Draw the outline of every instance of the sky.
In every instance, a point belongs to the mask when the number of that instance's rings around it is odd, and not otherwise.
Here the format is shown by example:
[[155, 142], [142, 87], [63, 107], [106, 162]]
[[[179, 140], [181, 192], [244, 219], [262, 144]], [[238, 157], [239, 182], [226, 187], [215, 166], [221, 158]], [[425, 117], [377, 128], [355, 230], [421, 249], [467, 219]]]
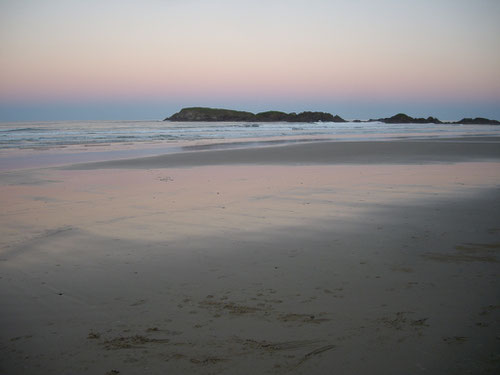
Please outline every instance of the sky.
[[327, 111], [349, 119], [386, 117], [402, 111], [413, 116], [436, 116], [445, 120], [479, 116], [500, 119], [500, 0], [147, 0], [0, 0], [0, 121], [105, 120], [162, 119], [187, 106], [206, 106], [247, 110], [255, 112], [273, 109], [287, 112], [309, 110]]

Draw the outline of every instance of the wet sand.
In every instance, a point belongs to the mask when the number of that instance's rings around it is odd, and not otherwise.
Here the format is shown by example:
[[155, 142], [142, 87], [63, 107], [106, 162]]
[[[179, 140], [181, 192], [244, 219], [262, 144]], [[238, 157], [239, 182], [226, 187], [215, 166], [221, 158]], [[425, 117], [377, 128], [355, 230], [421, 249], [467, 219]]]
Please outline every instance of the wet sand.
[[61, 169], [20, 170], [0, 173], [1, 204], [0, 227], [0, 352], [0, 373], [33, 374], [189, 374], [308, 374], [495, 373], [499, 370], [500, 170], [499, 144], [490, 138], [473, 140], [366, 143], [354, 142], [295, 145], [255, 149], [205, 151], [73, 166]]
[[199, 152], [186, 152], [141, 158], [89, 163], [83, 163], [69, 167], [71, 169], [130, 168], [151, 168], [182, 167], [239, 164], [291, 164], [295, 165], [320, 164], [410, 164], [456, 162], [464, 161], [495, 160], [500, 159], [500, 137], [469, 137], [468, 138], [413, 140], [357, 142], [316, 142], [254, 148], [247, 148], [228, 150], [214, 150]]

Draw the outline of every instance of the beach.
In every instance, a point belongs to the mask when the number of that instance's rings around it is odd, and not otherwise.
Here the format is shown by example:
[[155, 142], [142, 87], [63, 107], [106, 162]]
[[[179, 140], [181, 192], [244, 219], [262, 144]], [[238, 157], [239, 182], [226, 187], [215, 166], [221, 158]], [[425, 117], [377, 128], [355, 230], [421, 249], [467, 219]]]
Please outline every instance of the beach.
[[390, 374], [497, 373], [500, 369], [500, 280], [500, 138], [492, 136], [375, 141], [324, 141], [224, 149], [220, 147], [194, 147], [163, 155], [0, 171], [0, 299], [0, 374]]

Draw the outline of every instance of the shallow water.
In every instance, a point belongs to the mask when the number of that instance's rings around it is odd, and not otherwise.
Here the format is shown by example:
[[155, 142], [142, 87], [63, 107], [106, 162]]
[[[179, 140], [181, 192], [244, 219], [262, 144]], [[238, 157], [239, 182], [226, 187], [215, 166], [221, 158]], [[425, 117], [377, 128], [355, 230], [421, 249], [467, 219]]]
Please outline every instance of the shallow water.
[[344, 139], [355, 138], [380, 139], [421, 136], [451, 137], [469, 135], [500, 135], [500, 127], [484, 125], [391, 124], [377, 122], [369, 123], [290, 123], [280, 122], [270, 123], [232, 122], [174, 122], [152, 121], [94, 121], [92, 122], [50, 122], [0, 123], [0, 149], [13, 148], [36, 148], [86, 144], [90, 145], [146, 142], [185, 141], [223, 141], [243, 139], [266, 139], [280, 137], [308, 138], [317, 137], [339, 138]]
[[76, 163], [141, 157], [188, 151], [250, 147], [260, 147], [280, 144], [331, 140], [336, 141], [358, 141], [362, 140], [377, 141], [405, 139], [451, 138], [476, 136], [487, 137], [500, 136], [500, 127], [484, 125], [387, 124], [378, 122], [368, 123], [288, 123], [212, 122], [114, 121], [94, 121], [92, 122], [46, 122], [0, 123], [0, 170], [48, 167]]

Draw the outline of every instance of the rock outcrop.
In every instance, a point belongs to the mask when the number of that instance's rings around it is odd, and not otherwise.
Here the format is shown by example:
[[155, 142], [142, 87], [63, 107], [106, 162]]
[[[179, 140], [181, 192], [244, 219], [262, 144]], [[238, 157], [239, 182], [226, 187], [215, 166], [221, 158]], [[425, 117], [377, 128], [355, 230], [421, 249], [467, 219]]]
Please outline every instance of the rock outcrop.
[[436, 124], [460, 124], [483, 125], [500, 125], [499, 121], [479, 117], [473, 118], [464, 118], [461, 120], [454, 122], [443, 122], [438, 119], [434, 117], [420, 118], [414, 118], [403, 113], [399, 113], [389, 118], [383, 118], [369, 121], [378, 121], [386, 123], [402, 124], [406, 123], [425, 124], [431, 123]]
[[342, 122], [346, 121], [339, 116], [324, 112], [312, 112], [308, 111], [299, 113], [288, 113], [277, 111], [270, 111], [254, 114], [250, 112], [222, 109], [199, 107], [192, 107], [188, 108], [183, 108], [180, 112], [176, 113], [170, 117], [165, 119], [165, 121], [199, 121], [203, 122], [220, 121], [231, 121], [238, 122], [242, 121], [257, 122]]
[[[250, 112], [224, 109], [201, 107], [191, 107], [185, 108], [163, 121], [176, 121], [223, 122], [227, 121], [234, 122], [330, 122], [347, 122], [339, 116], [324, 112], [318, 112], [306, 111], [299, 113], [287, 113], [279, 111], [268, 111], [255, 114]], [[381, 122], [391, 124], [460, 124], [483, 125], [500, 125], [500, 121], [480, 117], [472, 118], [463, 118], [462, 120], [454, 122], [443, 122], [436, 118], [431, 116], [424, 118], [414, 118], [403, 113], [399, 113], [391, 117], [366, 120], [353, 120], [353, 122]]]
[[257, 113], [255, 116], [255, 121], [262, 122], [273, 122], [288, 121], [288, 119], [290, 115], [284, 112], [276, 111], [267, 111], [265, 112]]
[[286, 121], [293, 122], [346, 122], [342, 118], [337, 115], [335, 116], [329, 113], [321, 112], [314, 112], [306, 111], [298, 114], [293, 113], [289, 114], [289, 119]]
[[475, 118], [464, 118], [459, 121], [453, 123], [456, 124], [463, 124], [482, 125], [500, 125], [500, 121], [487, 119], [485, 118], [477, 117]]
[[199, 121], [203, 122], [222, 121], [255, 121], [255, 114], [248, 112], [223, 109], [219, 109], [199, 107], [192, 107], [188, 108], [183, 108], [180, 112], [176, 113], [169, 118], [165, 119], [171, 121]]
[[400, 124], [409, 123], [426, 123], [443, 124], [440, 120], [436, 118], [431, 116], [427, 118], [414, 118], [403, 113], [400, 113], [388, 118], [382, 118], [371, 121], [378, 121], [386, 123]]

